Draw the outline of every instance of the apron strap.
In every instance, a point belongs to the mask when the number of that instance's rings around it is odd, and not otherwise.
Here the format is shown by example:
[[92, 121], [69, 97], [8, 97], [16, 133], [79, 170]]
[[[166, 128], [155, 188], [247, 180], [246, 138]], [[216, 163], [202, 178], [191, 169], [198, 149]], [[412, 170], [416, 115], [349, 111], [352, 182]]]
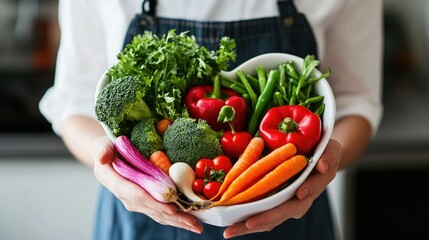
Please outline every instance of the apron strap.
[[156, 11], [157, 0], [144, 0], [142, 4], [142, 12], [150, 16], [154, 17], [156, 12], [155, 9]]
[[296, 14], [298, 12], [293, 0], [278, 0], [277, 2], [279, 11], [281, 16], [287, 16], [292, 14]]
[[305, 15], [299, 12], [296, 7], [293, 0], [278, 0], [277, 3], [280, 15], [280, 20], [288, 33], [286, 34], [294, 37], [290, 37], [284, 36], [289, 39], [292, 44], [292, 53], [299, 56], [303, 58], [309, 54], [313, 54], [317, 57], [317, 43], [313, 31], [312, 27], [309, 22]]

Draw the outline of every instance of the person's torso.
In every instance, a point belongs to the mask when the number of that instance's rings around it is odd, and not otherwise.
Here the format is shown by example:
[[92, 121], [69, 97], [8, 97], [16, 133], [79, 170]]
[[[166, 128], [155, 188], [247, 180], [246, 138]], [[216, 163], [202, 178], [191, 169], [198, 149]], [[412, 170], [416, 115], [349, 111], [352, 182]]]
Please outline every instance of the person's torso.
[[[204, 0], [203, 2], [200, 0], [159, 0], [156, 8], [157, 16], [165, 18], [205, 21], [222, 21], [227, 22], [258, 18], [278, 16], [277, 0], [264, 0], [263, 2], [259, 0]], [[102, 26], [107, 40], [106, 52], [109, 59], [110, 66], [116, 62], [116, 56], [121, 49], [123, 41], [129, 22], [133, 19], [135, 15], [141, 12], [141, 7], [143, 0], [130, 0], [126, 1], [114, 0], [97, 0], [92, 3], [97, 6], [97, 11], [95, 14], [99, 15], [100, 19], [107, 19], [102, 22]], [[315, 36], [318, 41], [323, 37], [323, 31], [328, 27], [330, 22], [334, 19], [338, 11], [346, 0], [334, 0], [321, 4], [317, 4], [312, 0], [294, 0], [299, 11], [304, 13], [313, 27]]]

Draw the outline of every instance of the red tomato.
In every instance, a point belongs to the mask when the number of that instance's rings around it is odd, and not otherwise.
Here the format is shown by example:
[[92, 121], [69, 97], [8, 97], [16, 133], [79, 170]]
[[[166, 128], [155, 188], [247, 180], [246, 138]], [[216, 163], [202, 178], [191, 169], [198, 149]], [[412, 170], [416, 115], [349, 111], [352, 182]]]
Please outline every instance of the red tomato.
[[211, 161], [213, 161], [214, 169], [215, 170], [217, 171], [222, 169], [225, 174], [229, 172], [232, 167], [232, 164], [231, 159], [224, 155], [221, 155], [216, 157]]
[[209, 176], [210, 172], [210, 170], [214, 168], [214, 165], [213, 160], [206, 158], [202, 158], [197, 162], [195, 167], [195, 171], [197, 178], [205, 179], [205, 178]]
[[204, 180], [199, 178], [198, 178], [196, 179], [195, 179], [192, 185], [192, 188], [195, 193], [203, 194], [204, 182]]
[[203, 189], [204, 196], [208, 199], [210, 199], [214, 197], [218, 192], [221, 186], [221, 183], [216, 181], [213, 181], [206, 184]]

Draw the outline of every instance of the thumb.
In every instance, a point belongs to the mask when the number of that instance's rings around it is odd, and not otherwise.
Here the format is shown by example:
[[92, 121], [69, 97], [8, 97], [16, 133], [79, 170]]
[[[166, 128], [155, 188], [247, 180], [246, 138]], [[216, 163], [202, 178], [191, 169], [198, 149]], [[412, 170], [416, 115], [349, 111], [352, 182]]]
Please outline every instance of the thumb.
[[113, 160], [115, 156], [115, 154], [113, 144], [110, 139], [106, 136], [102, 136], [104, 137], [100, 137], [96, 138], [93, 144], [93, 158], [94, 164], [110, 164]]

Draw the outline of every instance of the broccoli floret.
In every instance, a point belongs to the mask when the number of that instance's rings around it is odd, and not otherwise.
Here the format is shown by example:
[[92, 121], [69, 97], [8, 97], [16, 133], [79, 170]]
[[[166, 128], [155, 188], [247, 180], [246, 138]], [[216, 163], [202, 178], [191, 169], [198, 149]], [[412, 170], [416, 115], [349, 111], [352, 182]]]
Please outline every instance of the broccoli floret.
[[156, 132], [155, 125], [155, 118], [148, 118], [144, 119], [133, 128], [130, 139], [133, 144], [145, 157], [149, 158], [152, 153], [158, 150], [164, 150], [163, 141], [162, 137]]
[[185, 162], [194, 167], [197, 161], [202, 158], [213, 158], [222, 154], [221, 146], [219, 140], [220, 136], [218, 132], [212, 130], [205, 120], [197, 120], [190, 118], [181, 117], [174, 120], [174, 122], [167, 129], [163, 136], [165, 150], [170, 159], [173, 163], [178, 162]]
[[122, 78], [116, 79], [107, 84], [98, 94], [95, 106], [95, 112], [98, 120], [107, 124], [111, 128], [113, 135], [117, 136], [130, 134], [135, 124], [145, 118], [152, 116], [152, 112], [144, 101], [143, 98], [145, 94], [145, 89], [143, 84], [137, 78], [131, 77], [124, 77]]

